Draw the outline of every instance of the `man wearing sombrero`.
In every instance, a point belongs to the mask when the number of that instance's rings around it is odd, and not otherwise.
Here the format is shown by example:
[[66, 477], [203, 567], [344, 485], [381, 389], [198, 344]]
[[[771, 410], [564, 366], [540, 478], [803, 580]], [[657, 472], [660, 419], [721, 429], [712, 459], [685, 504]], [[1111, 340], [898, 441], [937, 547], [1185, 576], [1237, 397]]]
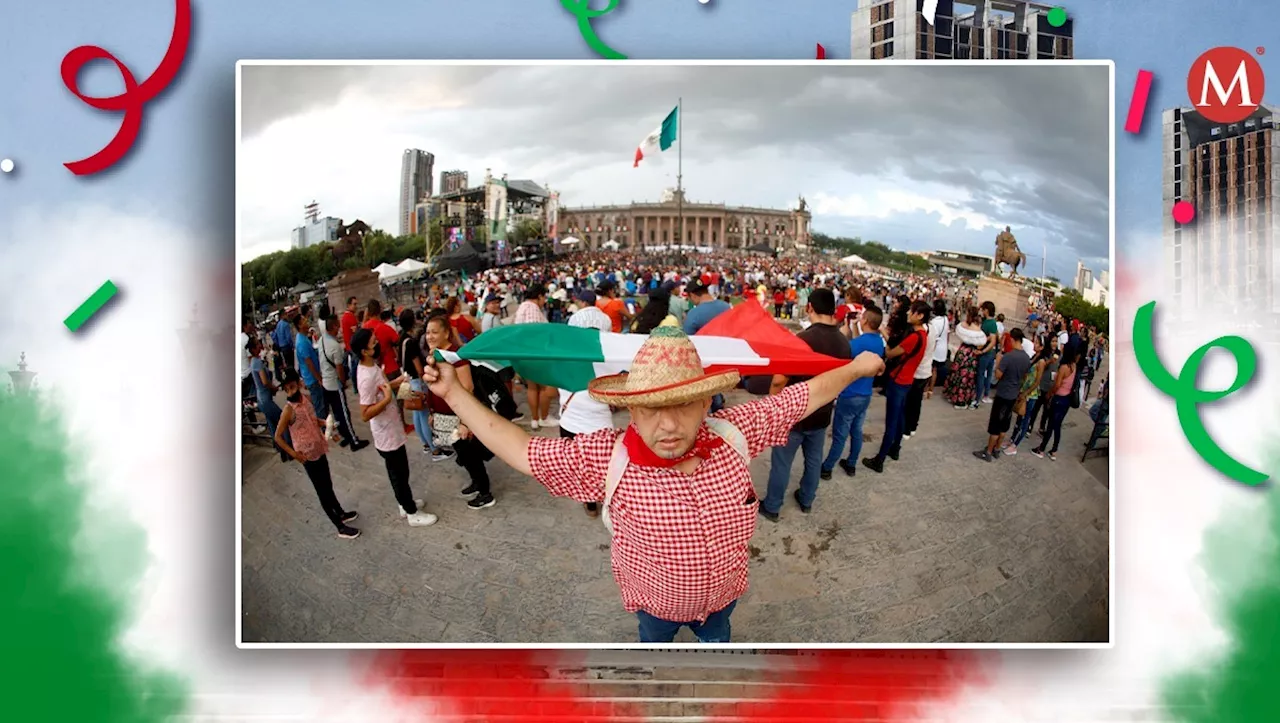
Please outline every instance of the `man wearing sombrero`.
[[793, 424], [829, 403], [856, 378], [877, 376], [884, 368], [880, 356], [866, 352], [849, 363], [770, 396], [707, 416], [713, 395], [735, 388], [740, 378], [736, 369], [707, 375], [692, 340], [676, 327], [661, 326], [653, 331], [637, 352], [629, 372], [590, 381], [588, 392], [598, 402], [629, 409], [632, 422], [624, 432], [608, 428], [569, 439], [539, 438], [497, 415], [458, 384], [451, 365], [434, 365], [423, 375], [433, 393], [441, 396], [484, 445], [515, 469], [536, 479], [554, 495], [601, 504], [603, 519], [612, 532], [612, 568], [626, 609], [638, 616], [640, 642], [671, 642], [681, 627], [688, 625], [702, 643], [730, 642], [730, 614], [748, 585], [748, 542], [755, 531], [758, 503], [748, 467], [749, 460], [771, 447], [786, 443]]

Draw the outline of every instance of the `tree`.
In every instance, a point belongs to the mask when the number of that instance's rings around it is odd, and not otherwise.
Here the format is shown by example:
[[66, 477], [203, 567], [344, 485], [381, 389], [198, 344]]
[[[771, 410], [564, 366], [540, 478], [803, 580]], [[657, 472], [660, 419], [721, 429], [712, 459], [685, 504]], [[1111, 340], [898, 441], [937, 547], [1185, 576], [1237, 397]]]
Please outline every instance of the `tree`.
[[521, 245], [531, 241], [535, 241], [542, 238], [543, 232], [542, 222], [537, 219], [526, 218], [520, 221], [515, 227], [508, 238], [512, 245]]
[[911, 254], [895, 251], [879, 241], [863, 241], [859, 238], [832, 237], [816, 231], [812, 236], [812, 245], [818, 248], [835, 250], [845, 255], [856, 254], [871, 264], [888, 267], [905, 272], [926, 273], [932, 268], [926, 259]]
[[1073, 289], [1066, 289], [1055, 298], [1053, 304], [1053, 309], [1069, 319], [1077, 319], [1086, 325], [1091, 326], [1104, 333], [1108, 333], [1108, 324], [1109, 318], [1108, 309], [1104, 306], [1087, 301], [1077, 292]]

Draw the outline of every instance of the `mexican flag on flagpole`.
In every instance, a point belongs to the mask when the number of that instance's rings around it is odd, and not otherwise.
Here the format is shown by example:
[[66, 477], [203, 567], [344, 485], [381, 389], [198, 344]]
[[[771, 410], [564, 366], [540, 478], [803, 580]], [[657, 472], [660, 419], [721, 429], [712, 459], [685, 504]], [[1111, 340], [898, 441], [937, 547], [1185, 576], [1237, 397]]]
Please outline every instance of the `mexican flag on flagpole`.
[[[557, 324], [520, 324], [492, 329], [464, 345], [459, 352], [440, 352], [450, 363], [462, 359], [494, 369], [511, 367], [523, 378], [536, 383], [572, 391], [583, 391], [592, 379], [626, 371], [648, 335], [604, 333], [597, 330]], [[807, 344], [782, 329], [758, 304], [747, 302], [720, 316], [707, 329], [711, 334], [700, 333], [692, 338], [707, 373], [736, 369], [744, 376], [783, 374], [788, 375], [816, 375], [848, 362], [811, 351]]]
[[669, 149], [677, 141], [678, 118], [678, 106], [668, 114], [659, 127], [646, 136], [636, 150], [633, 167], [637, 167], [644, 158]]

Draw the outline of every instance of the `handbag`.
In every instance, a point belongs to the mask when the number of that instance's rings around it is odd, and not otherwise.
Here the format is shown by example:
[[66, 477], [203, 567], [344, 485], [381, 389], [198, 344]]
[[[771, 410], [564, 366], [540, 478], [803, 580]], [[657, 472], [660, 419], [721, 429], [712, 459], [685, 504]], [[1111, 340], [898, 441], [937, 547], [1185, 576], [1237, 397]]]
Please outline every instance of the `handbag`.
[[459, 418], [451, 414], [437, 413], [432, 413], [431, 422], [431, 429], [434, 443], [438, 446], [451, 446], [458, 441], [458, 434]]

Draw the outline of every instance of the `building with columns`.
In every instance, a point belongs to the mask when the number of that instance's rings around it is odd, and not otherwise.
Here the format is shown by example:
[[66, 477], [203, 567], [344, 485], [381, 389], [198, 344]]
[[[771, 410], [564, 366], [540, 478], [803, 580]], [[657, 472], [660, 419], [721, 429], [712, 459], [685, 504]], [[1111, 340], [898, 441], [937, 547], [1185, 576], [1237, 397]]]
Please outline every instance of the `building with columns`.
[[[808, 247], [812, 218], [806, 202], [801, 198], [794, 209], [777, 209], [729, 206], [723, 203], [683, 202], [683, 215], [685, 234], [683, 245], [721, 249], [740, 249], [765, 243], [777, 250]], [[681, 206], [676, 190], [668, 190], [657, 203], [635, 202], [619, 205], [564, 208], [559, 211], [558, 229], [562, 239], [571, 236], [581, 239], [585, 249], [597, 249], [610, 240], [616, 241], [620, 248], [637, 248], [679, 244]]]

